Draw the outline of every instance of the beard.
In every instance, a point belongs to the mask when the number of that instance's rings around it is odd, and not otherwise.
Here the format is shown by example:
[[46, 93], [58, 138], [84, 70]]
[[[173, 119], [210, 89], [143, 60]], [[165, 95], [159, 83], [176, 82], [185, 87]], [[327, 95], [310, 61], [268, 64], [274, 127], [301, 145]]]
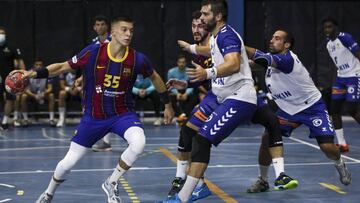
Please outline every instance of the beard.
[[213, 19], [209, 21], [209, 22], [204, 25], [206, 25], [205, 28], [206, 31], [211, 32], [215, 29], [216, 25], [216, 22], [214, 18]]
[[196, 40], [194, 36], [194, 41], [198, 44], [202, 43], [207, 37], [207, 34], [196, 33], [198, 34], [196, 38], [197, 38]]

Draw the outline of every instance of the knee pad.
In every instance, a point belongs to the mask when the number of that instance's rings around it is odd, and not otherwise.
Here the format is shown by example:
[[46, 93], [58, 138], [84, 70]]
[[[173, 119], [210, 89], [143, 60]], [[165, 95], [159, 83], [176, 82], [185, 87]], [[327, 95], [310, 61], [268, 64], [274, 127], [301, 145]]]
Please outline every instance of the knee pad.
[[191, 152], [192, 148], [192, 143], [193, 137], [195, 137], [197, 133], [196, 131], [192, 129], [185, 125], [183, 125], [180, 131], [180, 136], [178, 146], [178, 151], [183, 152]]
[[131, 127], [125, 131], [124, 136], [124, 137], [127, 141], [129, 145], [126, 150], [122, 153], [121, 158], [130, 168], [137, 158], [144, 150], [146, 141], [144, 132], [142, 128], [138, 127]]
[[210, 159], [211, 142], [209, 140], [198, 134], [197, 134], [194, 139], [193, 142], [191, 156], [191, 161], [193, 162], [197, 162], [204, 163], [208, 164]]

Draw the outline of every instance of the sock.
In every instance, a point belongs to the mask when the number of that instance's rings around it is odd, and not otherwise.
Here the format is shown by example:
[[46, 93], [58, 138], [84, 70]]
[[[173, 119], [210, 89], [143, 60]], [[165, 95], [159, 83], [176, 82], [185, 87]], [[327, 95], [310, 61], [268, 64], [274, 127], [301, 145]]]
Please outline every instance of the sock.
[[50, 120], [54, 120], [54, 112], [49, 112], [49, 114]]
[[267, 181], [268, 179], [268, 172], [269, 166], [261, 165], [259, 165], [259, 168], [260, 176], [263, 180]]
[[275, 172], [276, 178], [279, 177], [280, 173], [284, 172], [284, 159], [283, 157], [280, 157], [272, 159], [273, 164]]
[[57, 188], [64, 180], [60, 181], [57, 181], [53, 178], [55, 177], [52, 177], [49, 184], [47, 190], [46, 188], [46, 193], [53, 196], [55, 192], [55, 191]]
[[344, 164], [343, 159], [341, 157], [337, 160], [334, 160], [335, 165], [339, 166], [343, 164]]
[[64, 121], [65, 117], [65, 107], [60, 107], [58, 108], [59, 114], [59, 120]]
[[19, 116], [19, 111], [14, 111], [14, 120], [17, 120]]
[[185, 161], [177, 160], [177, 165], [176, 176], [174, 177], [179, 177], [183, 179], [187, 178], [186, 177], [186, 170], [189, 165], [189, 161]]
[[338, 142], [338, 144], [343, 145], [347, 144], [346, 143], [344, 136], [344, 132], [342, 127], [341, 129], [336, 129], [335, 131]]
[[116, 168], [113, 172], [111, 176], [109, 177], [109, 181], [110, 183], [115, 182], [117, 182], [119, 179], [127, 170], [124, 169], [119, 166], [119, 164], [117, 164]]
[[7, 124], [8, 120], [8, 116], [4, 115], [3, 117], [2, 124]]
[[196, 187], [201, 187], [204, 183], [204, 177], [200, 178]]
[[22, 112], [22, 113], [24, 120], [28, 120], [28, 113], [26, 112]]
[[186, 181], [183, 187], [179, 193], [178, 195], [180, 199], [182, 202], [186, 202], [190, 199], [191, 195], [199, 180], [199, 178], [196, 178], [188, 175], [186, 179]]

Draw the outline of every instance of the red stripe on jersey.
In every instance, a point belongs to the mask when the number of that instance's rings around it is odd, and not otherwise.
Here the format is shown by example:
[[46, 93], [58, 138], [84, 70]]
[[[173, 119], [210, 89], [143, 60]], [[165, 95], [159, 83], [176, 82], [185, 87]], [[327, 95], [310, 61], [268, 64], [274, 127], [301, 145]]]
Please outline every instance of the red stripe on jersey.
[[92, 108], [93, 106], [92, 113], [92, 117], [102, 119], [106, 117], [103, 107], [103, 92], [104, 90], [103, 86], [105, 75], [107, 71], [107, 67], [109, 63], [109, 59], [107, 55], [107, 48], [108, 44], [104, 45], [102, 45], [99, 49], [95, 64], [94, 68], [93, 66], [94, 75], [95, 87], [94, 85], [95, 91], [93, 92], [92, 101]]
[[124, 94], [122, 94], [115, 98], [115, 111], [119, 114], [124, 113], [129, 111], [126, 99], [126, 94], [129, 90], [130, 92], [132, 91], [128, 89], [133, 87], [131, 86], [130, 86], [133, 75], [135, 72], [135, 59], [136, 61], [135, 54], [135, 50], [129, 47], [129, 52], [127, 58], [122, 62], [122, 66], [120, 74], [121, 79], [120, 80], [120, 84], [118, 88], [117, 89], [118, 92], [124, 92]]

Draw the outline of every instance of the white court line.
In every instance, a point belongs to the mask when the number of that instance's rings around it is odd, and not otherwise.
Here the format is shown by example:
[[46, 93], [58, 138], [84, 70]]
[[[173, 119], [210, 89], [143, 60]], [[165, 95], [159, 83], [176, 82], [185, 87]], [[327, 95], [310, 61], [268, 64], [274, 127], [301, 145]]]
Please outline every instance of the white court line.
[[[304, 144], [317, 149], [320, 150], [320, 147], [311, 143], [295, 138], [291, 137], [288, 138], [290, 139], [297, 142]], [[353, 161], [357, 163], [360, 163], [360, 160], [358, 159], [352, 158], [348, 156], [344, 155], [341, 155], [343, 158]]]
[[13, 199], [7, 198], [9, 199], [0, 200], [0, 203], [7, 202], [11, 201]]
[[[35, 171], [14, 171], [0, 172], [0, 175], [4, 175], [23, 174], [35, 174], [48, 173], [52, 173], [55, 171], [49, 171], [37, 170]], [[258, 165], [256, 164], [251, 164], [247, 165], [213, 165], [207, 167], [209, 168], [241, 168], [258, 167]], [[321, 163], [316, 162], [312, 163], [301, 163], [285, 164], [285, 166], [312, 166], [329, 165], [333, 165], [333, 162], [325, 162]], [[129, 169], [132, 170], [136, 170], [134, 171], [143, 170], [173, 170], [177, 168], [175, 167], [133, 167]], [[72, 172], [95, 172], [112, 171], [115, 169], [113, 168], [110, 168], [106, 169], [76, 169], [70, 171]], [[360, 163], [354, 162], [347, 162], [347, 164], [358, 164]]]
[[15, 186], [7, 184], [1, 183], [0, 182], [0, 186], [2, 186], [10, 188], [15, 188]]
[[54, 138], [48, 135], [45, 128], [41, 128], [42, 132], [42, 136], [47, 139], [52, 140], [60, 141], [64, 141], [64, 139], [60, 139]]

